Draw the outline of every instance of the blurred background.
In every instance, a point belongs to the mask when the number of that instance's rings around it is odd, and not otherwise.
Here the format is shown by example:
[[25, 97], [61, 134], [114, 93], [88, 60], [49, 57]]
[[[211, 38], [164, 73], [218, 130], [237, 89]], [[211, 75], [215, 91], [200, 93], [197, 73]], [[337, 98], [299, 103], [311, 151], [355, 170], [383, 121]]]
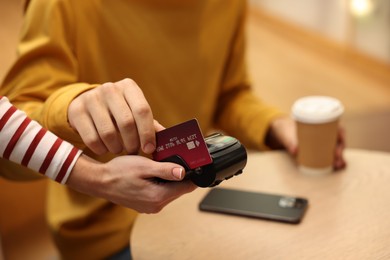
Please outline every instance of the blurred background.
[[260, 96], [288, 111], [296, 98], [306, 95], [329, 95], [338, 98], [345, 104], [346, 111], [341, 121], [347, 133], [347, 147], [390, 151], [390, 139], [388, 135], [390, 128], [390, 1], [382, 0], [293, 0], [250, 0], [251, 5], [248, 26], [248, 58], [255, 88]]
[[259, 8], [270, 14], [310, 31], [314, 32], [340, 44], [348, 46], [380, 60], [385, 62], [390, 63], [390, 2], [385, 0], [329, 0], [325, 1], [317, 0], [298, 0], [294, 1], [286, 0], [251, 0], [252, 5]]
[[[351, 148], [390, 151], [390, 0], [250, 0], [247, 30], [248, 60], [254, 88], [257, 94], [266, 101], [280, 107], [287, 112], [297, 98], [307, 95], [329, 95], [341, 99], [346, 109], [342, 122], [347, 134], [347, 146]], [[3, 250], [8, 259], [58, 259], [51, 241], [44, 219], [45, 180], [32, 183], [11, 183], [0, 179], [0, 234], [3, 244]], [[23, 10], [24, 0], [0, 0], [0, 81], [16, 56], [15, 48], [23, 18]]]

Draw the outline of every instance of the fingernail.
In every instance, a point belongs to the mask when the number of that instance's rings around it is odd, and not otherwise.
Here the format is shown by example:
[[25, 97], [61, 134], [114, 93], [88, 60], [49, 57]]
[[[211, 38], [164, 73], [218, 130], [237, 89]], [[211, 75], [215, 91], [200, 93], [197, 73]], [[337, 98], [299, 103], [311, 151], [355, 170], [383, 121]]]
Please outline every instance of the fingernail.
[[150, 154], [154, 152], [155, 148], [155, 147], [152, 143], [148, 143], [144, 146], [143, 150], [145, 153]]
[[181, 180], [183, 177], [183, 169], [181, 168], [173, 168], [172, 173], [175, 178]]

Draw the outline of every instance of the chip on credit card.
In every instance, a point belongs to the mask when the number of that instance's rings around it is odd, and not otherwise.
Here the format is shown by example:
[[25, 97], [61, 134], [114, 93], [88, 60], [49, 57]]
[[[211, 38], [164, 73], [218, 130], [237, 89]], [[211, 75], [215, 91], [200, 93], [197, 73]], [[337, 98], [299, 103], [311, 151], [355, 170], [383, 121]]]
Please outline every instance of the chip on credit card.
[[190, 169], [194, 169], [212, 163], [212, 159], [209, 152], [197, 120], [195, 118], [179, 124], [156, 133], [156, 149], [153, 155], [153, 159], [157, 161], [162, 161], [173, 156], [178, 156], [183, 160]]

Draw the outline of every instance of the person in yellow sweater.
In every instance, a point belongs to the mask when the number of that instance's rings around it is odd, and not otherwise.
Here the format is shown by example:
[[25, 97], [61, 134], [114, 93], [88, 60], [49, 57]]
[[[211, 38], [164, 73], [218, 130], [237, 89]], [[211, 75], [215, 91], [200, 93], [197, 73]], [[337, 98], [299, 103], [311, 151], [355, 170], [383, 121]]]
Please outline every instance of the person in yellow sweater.
[[[0, 94], [6, 95], [19, 108], [60, 137], [83, 149], [85, 153], [101, 161], [107, 161], [121, 153], [135, 153], [139, 150], [149, 155], [155, 148], [153, 118], [166, 127], [197, 117], [204, 134], [216, 127], [237, 138], [248, 147], [260, 150], [282, 148], [294, 155], [297, 148], [294, 124], [285, 114], [256, 97], [252, 91], [246, 68], [245, 53], [245, 30], [246, 3], [242, 0], [132, 0], [128, 1], [74, 0], [32, 0], [26, 14], [21, 40], [18, 48], [19, 56], [3, 83]], [[100, 259], [109, 258], [129, 245], [129, 234], [137, 213], [106, 201], [86, 196], [50, 183], [47, 216], [58, 247], [64, 259]], [[335, 169], [342, 168], [345, 164], [342, 154], [344, 140], [341, 135], [339, 148], [335, 152]], [[144, 97], [138, 99], [133, 98], [133, 93], [139, 86]], [[2, 162], [0, 166], [6, 171], [13, 171], [16, 167]], [[139, 102], [143, 104], [139, 110], [131, 110]], [[138, 143], [132, 146], [131, 139], [137, 139]], [[145, 109], [146, 102], [151, 109]], [[135, 116], [133, 112], [144, 116]]]

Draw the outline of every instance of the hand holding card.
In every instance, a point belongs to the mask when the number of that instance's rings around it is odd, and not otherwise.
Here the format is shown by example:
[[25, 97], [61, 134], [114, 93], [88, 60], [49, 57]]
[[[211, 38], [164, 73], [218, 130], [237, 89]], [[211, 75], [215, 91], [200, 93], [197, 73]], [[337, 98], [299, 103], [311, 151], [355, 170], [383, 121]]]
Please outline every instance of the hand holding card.
[[219, 134], [214, 134], [204, 139], [196, 118], [185, 122], [159, 132], [156, 135], [157, 146], [156, 150], [153, 154], [153, 159], [157, 161], [167, 161], [177, 163], [183, 166], [186, 170], [186, 177], [200, 187], [210, 187], [215, 186], [224, 180], [232, 177], [241, 173], [246, 164], [247, 156], [245, 147], [236, 139], [232, 137]]

